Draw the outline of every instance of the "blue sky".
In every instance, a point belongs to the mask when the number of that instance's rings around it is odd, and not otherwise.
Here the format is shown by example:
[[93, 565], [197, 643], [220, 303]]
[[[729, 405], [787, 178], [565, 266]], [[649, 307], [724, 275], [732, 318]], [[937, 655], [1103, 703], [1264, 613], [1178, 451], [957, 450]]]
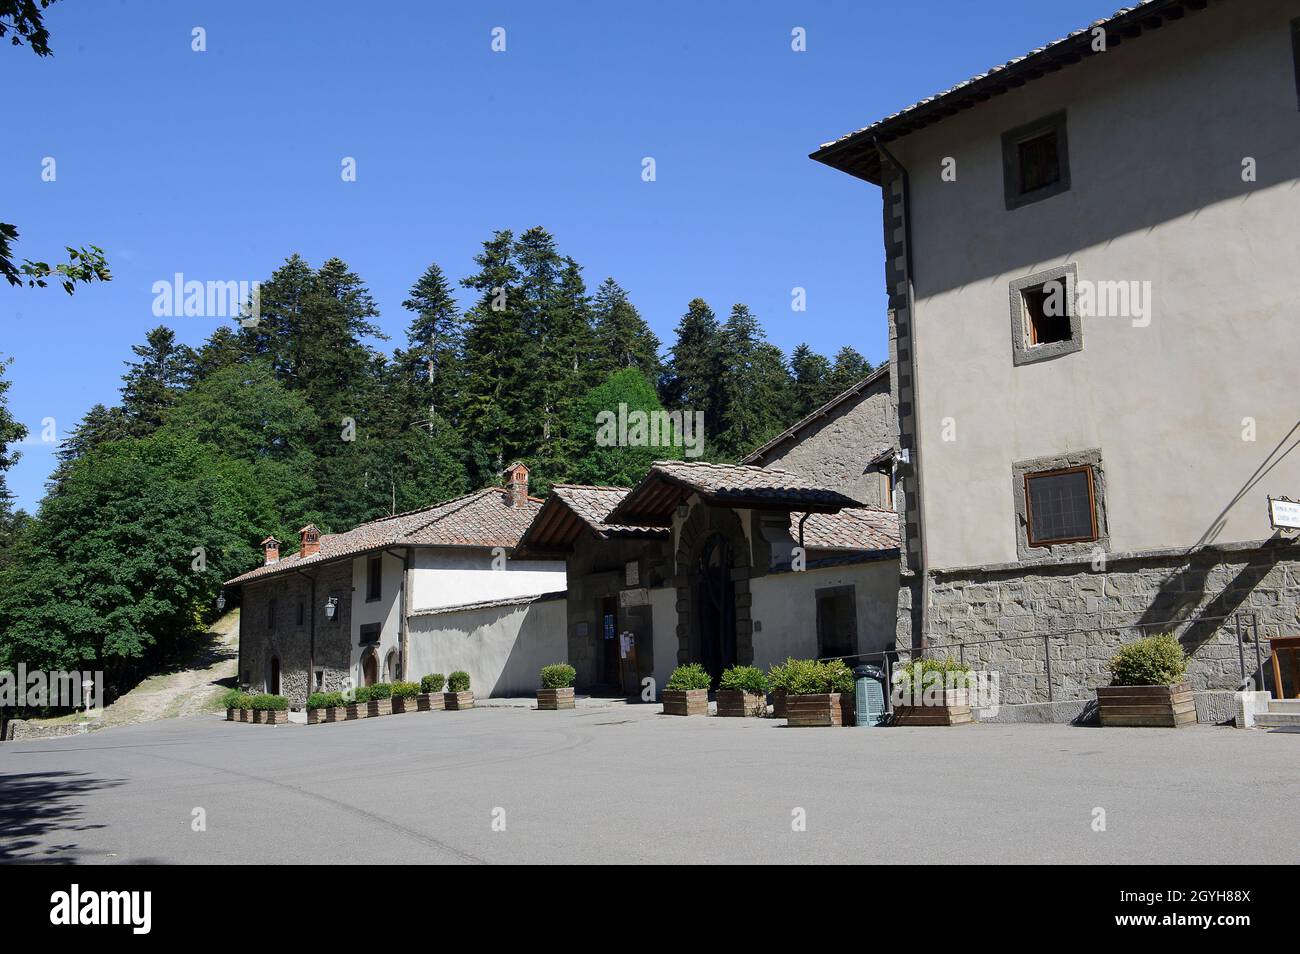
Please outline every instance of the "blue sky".
[[[473, 254], [494, 229], [545, 226], [585, 268], [590, 289], [612, 274], [666, 344], [689, 299], [702, 295], [722, 317], [735, 301], [747, 302], [786, 353], [802, 340], [827, 355], [848, 343], [877, 363], [886, 356], [879, 190], [808, 160], [816, 146], [1112, 12], [1114, 6], [1076, 0], [912, 0], [908, 2], [540, 3], [171, 2], [61, 0], [45, 14], [55, 56], [38, 60], [29, 50], [0, 46], [0, 80], [12, 103], [0, 153], [0, 219], [19, 226], [17, 257], [58, 261], [63, 244], [99, 244], [106, 252], [115, 279], [76, 292], [0, 288], [0, 353], [12, 358], [10, 408], [33, 431], [7, 481], [22, 507], [34, 508], [52, 466], [54, 444], [41, 442], [42, 418], [53, 417], [60, 437], [95, 402], [113, 403], [129, 349], [154, 325], [152, 284], [178, 272], [197, 280], [261, 280], [295, 250], [315, 264], [339, 255], [367, 281], [383, 313], [380, 325], [399, 344], [408, 316], [399, 305], [425, 265], [436, 260], [456, 280], [471, 272]], [[167, 319], [183, 342], [200, 343], [217, 319]], [[807, 312], [791, 311], [791, 288], [807, 289]], [[792, 28], [806, 28], [807, 52], [791, 51]], [[655, 158], [657, 181], [641, 181], [642, 158]], [[342, 181], [341, 160], [356, 159], [357, 182]], [[207, 52], [190, 49], [195, 26], [206, 29]], [[506, 52], [491, 51], [492, 29], [505, 28]], [[40, 178], [45, 156], [57, 161], [57, 181]]]

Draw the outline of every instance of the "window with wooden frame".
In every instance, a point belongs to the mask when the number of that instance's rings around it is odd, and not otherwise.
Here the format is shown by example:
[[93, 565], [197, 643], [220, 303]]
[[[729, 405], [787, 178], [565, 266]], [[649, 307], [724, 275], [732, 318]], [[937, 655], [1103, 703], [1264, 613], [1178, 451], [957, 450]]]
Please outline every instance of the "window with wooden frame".
[[1089, 464], [1053, 470], [1024, 474], [1028, 545], [1038, 547], [1069, 543], [1091, 542], [1098, 539], [1096, 496], [1093, 469]]
[[367, 567], [367, 581], [366, 598], [367, 602], [380, 600], [382, 593], [382, 557], [373, 557], [368, 560]]
[[1069, 190], [1070, 182], [1065, 112], [1060, 112], [1004, 133], [1002, 139], [1003, 151], [1004, 185], [1006, 208], [1011, 210]]
[[1072, 336], [1071, 318], [1067, 303], [1065, 282], [1058, 278], [1041, 284], [1021, 290], [1027, 346], [1031, 347], [1070, 340]]

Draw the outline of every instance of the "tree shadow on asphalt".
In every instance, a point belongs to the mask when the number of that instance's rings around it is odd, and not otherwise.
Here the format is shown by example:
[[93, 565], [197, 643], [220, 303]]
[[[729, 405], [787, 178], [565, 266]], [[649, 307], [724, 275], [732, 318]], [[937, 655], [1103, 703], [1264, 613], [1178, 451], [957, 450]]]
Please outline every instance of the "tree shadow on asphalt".
[[83, 819], [83, 795], [123, 784], [121, 780], [105, 779], [78, 772], [42, 772], [0, 775], [0, 863], [77, 863], [83, 853], [76, 840], [49, 843], [44, 837], [56, 833], [64, 835], [104, 828], [102, 824], [87, 823]]

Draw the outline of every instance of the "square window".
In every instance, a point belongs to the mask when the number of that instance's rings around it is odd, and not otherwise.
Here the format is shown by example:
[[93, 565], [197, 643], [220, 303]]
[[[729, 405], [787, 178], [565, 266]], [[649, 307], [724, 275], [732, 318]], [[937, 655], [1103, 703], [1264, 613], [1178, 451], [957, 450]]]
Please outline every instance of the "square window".
[[1008, 211], [1038, 201], [1068, 190], [1070, 186], [1066, 114], [1061, 112], [1004, 133], [1002, 138], [1005, 201]]
[[1025, 487], [1028, 542], [1030, 546], [1044, 546], [1061, 543], [1090, 542], [1097, 539], [1095, 498], [1092, 466], [1085, 465], [1065, 469], [1025, 474]]
[[1033, 346], [1071, 340], [1072, 335], [1071, 323], [1066, 294], [1066, 283], [1058, 278], [1044, 283], [1021, 290], [1028, 346]]

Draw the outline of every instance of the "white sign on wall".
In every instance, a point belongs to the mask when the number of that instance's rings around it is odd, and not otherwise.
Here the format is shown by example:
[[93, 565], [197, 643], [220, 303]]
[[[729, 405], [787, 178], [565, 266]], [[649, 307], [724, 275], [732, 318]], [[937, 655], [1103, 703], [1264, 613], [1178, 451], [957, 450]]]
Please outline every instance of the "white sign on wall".
[[634, 588], [630, 589], [625, 589], [620, 591], [620, 606], [624, 607], [641, 606], [649, 605], [649, 596], [648, 589], [644, 588]]
[[1268, 497], [1270, 524], [1275, 529], [1300, 530], [1300, 502], [1293, 501], [1285, 497], [1273, 497]]
[[625, 585], [629, 587], [635, 587], [639, 585], [639, 564], [637, 560], [627, 561], [625, 568]]

